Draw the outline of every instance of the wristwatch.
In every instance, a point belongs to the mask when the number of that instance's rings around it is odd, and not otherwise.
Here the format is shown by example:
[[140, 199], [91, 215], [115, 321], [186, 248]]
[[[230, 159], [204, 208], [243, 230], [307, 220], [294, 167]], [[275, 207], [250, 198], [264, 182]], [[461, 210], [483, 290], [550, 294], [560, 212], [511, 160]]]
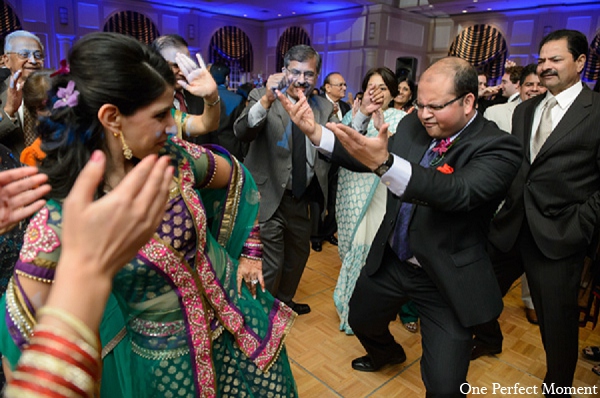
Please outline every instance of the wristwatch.
[[379, 166], [373, 171], [377, 176], [382, 177], [390, 168], [393, 164], [394, 160], [394, 156], [390, 152], [389, 155], [386, 161]]

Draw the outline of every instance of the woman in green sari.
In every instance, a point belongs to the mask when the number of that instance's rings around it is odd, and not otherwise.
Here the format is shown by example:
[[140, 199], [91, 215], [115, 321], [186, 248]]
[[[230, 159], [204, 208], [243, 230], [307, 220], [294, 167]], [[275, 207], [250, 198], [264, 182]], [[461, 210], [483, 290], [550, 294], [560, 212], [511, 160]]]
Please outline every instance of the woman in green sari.
[[[26, 345], [35, 322], [35, 311], [43, 305], [50, 289], [61, 247], [62, 201], [94, 149], [101, 149], [107, 156], [107, 167], [98, 197], [112, 190], [142, 158], [155, 154], [168, 155], [175, 170], [164, 216], [155, 234], [114, 278], [112, 297], [100, 328], [105, 354], [101, 395], [130, 397], [297, 396], [296, 389], [283, 343], [295, 317], [293, 311], [262, 290], [261, 247], [256, 220], [258, 209], [258, 192], [251, 176], [237, 160], [218, 148], [199, 147], [168, 135], [175, 126], [171, 113], [174, 77], [163, 57], [124, 35], [98, 33], [86, 36], [76, 43], [69, 57], [70, 72], [55, 79], [49, 103], [53, 114], [40, 125], [42, 147], [47, 155], [39, 169], [48, 175], [52, 189], [45, 207], [34, 216], [27, 230], [24, 245], [5, 299], [5, 322], [0, 331], [1, 347], [13, 367], [18, 359], [18, 349]], [[187, 59], [187, 74], [208, 73]]]

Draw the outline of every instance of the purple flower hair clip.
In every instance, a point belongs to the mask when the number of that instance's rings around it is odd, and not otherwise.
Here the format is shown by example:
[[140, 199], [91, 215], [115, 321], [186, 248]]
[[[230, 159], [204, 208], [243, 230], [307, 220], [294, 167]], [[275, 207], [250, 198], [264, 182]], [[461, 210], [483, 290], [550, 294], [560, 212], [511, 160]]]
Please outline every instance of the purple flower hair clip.
[[66, 106], [73, 107], [77, 106], [78, 102], [79, 91], [75, 90], [75, 83], [72, 79], [68, 83], [66, 88], [59, 88], [57, 94], [58, 100], [54, 104], [53, 109], [57, 109]]

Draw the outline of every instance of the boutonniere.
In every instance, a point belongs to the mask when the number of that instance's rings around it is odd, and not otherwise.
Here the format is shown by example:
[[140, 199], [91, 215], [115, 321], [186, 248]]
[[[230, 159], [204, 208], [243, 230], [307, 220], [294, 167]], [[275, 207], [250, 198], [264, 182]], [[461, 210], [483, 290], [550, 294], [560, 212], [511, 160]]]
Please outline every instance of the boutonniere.
[[452, 167], [446, 163], [442, 166], [437, 167], [436, 171], [437, 170], [441, 172], [441, 173], [448, 174], [452, 174], [454, 171], [453, 167]]
[[430, 167], [436, 166], [441, 163], [445, 156], [445, 155], [461, 137], [457, 137], [455, 140], [451, 141], [450, 138], [445, 138], [439, 141], [432, 150], [436, 155], [434, 159], [430, 163]]

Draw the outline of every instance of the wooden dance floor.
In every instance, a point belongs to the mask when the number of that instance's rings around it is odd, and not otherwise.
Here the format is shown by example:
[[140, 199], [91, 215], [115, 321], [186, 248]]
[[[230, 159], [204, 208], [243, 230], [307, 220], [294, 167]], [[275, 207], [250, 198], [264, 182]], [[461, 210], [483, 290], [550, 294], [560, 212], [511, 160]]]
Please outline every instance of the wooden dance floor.
[[[298, 317], [287, 340], [287, 347], [301, 398], [311, 398], [344, 397], [348, 398], [371, 397], [425, 397], [425, 390], [420, 376], [421, 339], [420, 334], [413, 334], [404, 329], [398, 320], [392, 323], [391, 330], [397, 341], [403, 345], [408, 358], [404, 364], [387, 367], [376, 373], [356, 372], [351, 367], [351, 360], [364, 354], [364, 350], [356, 338], [339, 331], [339, 323], [332, 298], [341, 262], [336, 247], [324, 242], [323, 252], [312, 252], [294, 301], [310, 304], [313, 312]], [[487, 396], [521, 396], [542, 397], [541, 384], [545, 369], [545, 359], [538, 327], [531, 324], [526, 320], [520, 296], [520, 281], [516, 283], [505, 298], [505, 308], [500, 320], [504, 336], [503, 352], [497, 356], [483, 357], [471, 362], [467, 381], [475, 388], [487, 387]], [[576, 397], [600, 397], [600, 377], [590, 371], [594, 363], [583, 359], [580, 354], [575, 376], [574, 387], [595, 387], [596, 394], [580, 394]], [[537, 387], [538, 393], [531, 395], [492, 393], [493, 384], [503, 387], [514, 387], [516, 382], [521, 387]], [[590, 327], [580, 330], [580, 348], [589, 345], [600, 345], [600, 325], [593, 332]], [[471, 393], [470, 397], [485, 396]]]

